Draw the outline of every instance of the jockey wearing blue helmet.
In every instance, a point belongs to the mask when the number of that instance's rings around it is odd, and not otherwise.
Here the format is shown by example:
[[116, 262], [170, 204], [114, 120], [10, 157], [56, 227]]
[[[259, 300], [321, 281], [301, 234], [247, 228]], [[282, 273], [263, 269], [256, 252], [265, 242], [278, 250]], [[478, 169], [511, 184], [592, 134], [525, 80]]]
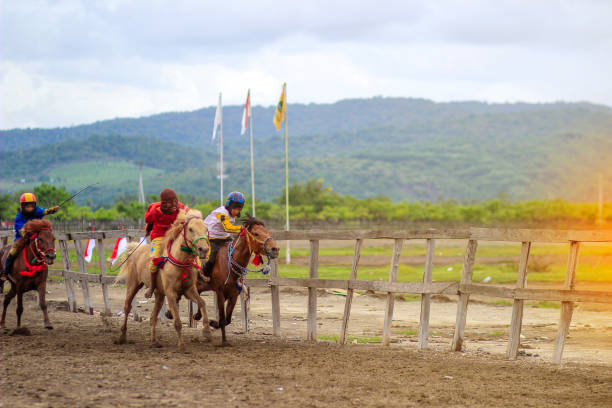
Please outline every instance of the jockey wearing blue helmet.
[[234, 225], [245, 203], [245, 196], [239, 192], [233, 192], [228, 195], [224, 206], [221, 206], [214, 210], [206, 217], [204, 221], [207, 226], [208, 230], [211, 247], [211, 252], [209, 258], [203, 268], [203, 272], [205, 276], [210, 277], [216, 260], [216, 255], [219, 249], [225, 245], [231, 238], [231, 234], [239, 234], [243, 227]]
[[240, 212], [244, 206], [245, 202], [245, 196], [241, 192], [232, 192], [228, 195], [226, 200], [225, 207], [230, 213], [232, 217], [231, 210], [235, 208], [240, 210], [238, 212], [234, 217], [240, 217]]

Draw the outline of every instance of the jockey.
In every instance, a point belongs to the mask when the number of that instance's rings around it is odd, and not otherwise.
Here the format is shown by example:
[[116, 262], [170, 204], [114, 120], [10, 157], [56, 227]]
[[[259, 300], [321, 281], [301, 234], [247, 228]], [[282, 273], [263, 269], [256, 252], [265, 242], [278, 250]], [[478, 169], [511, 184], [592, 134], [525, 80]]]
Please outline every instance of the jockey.
[[0, 280], [6, 280], [14, 258], [18, 250], [17, 240], [22, 237], [24, 225], [29, 221], [35, 219], [41, 219], [46, 215], [56, 213], [61, 207], [56, 206], [45, 209], [38, 206], [36, 198], [33, 193], [23, 193], [20, 198], [20, 208], [17, 213], [14, 223], [15, 233], [15, 237], [14, 242], [5, 260], [4, 268], [0, 277]]
[[209, 258], [203, 268], [203, 272], [206, 277], [210, 277], [215, 263], [217, 251], [231, 238], [231, 234], [239, 234], [243, 227], [234, 225], [236, 218], [240, 216], [241, 211], [245, 203], [245, 196], [239, 192], [233, 192], [228, 195], [225, 205], [221, 206], [214, 210], [206, 217], [204, 221], [208, 228], [209, 237], [211, 248], [211, 253]]
[[147, 231], [151, 230], [151, 262], [150, 266], [151, 278], [151, 282], [150, 286], [145, 294], [145, 298], [150, 298], [155, 291], [158, 270], [158, 266], [153, 263], [153, 258], [161, 257], [163, 253], [162, 241], [166, 232], [175, 221], [180, 208], [186, 211], [189, 209], [178, 201], [176, 193], [171, 188], [166, 188], [160, 194], [160, 202], [155, 202], [150, 204], [145, 214], [145, 221], [147, 224]]

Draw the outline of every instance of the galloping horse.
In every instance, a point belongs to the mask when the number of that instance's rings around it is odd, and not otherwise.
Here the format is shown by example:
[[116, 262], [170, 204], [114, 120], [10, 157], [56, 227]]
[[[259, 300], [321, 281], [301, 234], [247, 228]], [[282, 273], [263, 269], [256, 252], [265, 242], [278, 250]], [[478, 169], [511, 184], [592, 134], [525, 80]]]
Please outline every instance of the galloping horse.
[[[48, 316], [47, 307], [45, 299], [48, 270], [48, 265], [52, 265], [56, 256], [55, 249], [55, 239], [50, 220], [36, 219], [26, 223], [24, 227], [24, 235], [18, 242], [18, 251], [11, 268], [7, 273], [11, 282], [11, 290], [4, 296], [2, 316], [0, 322], [0, 328], [5, 328], [5, 320], [7, 308], [13, 297], [17, 294], [17, 328], [21, 328], [21, 316], [23, 312], [23, 293], [32, 290], [38, 290], [39, 304], [44, 316], [44, 328], [53, 329]], [[4, 262], [11, 245], [3, 247], [0, 253], [0, 268], [3, 268]], [[0, 284], [0, 290], [3, 290], [4, 283], [3, 280]]]
[[[210, 247], [207, 228], [199, 211], [191, 209], [187, 212], [180, 210], [176, 219], [164, 237], [163, 243], [164, 249], [163, 256], [159, 261], [164, 262], [157, 275], [157, 283], [155, 293], [155, 303], [150, 320], [151, 335], [150, 339], [152, 347], [161, 347], [156, 336], [156, 326], [159, 312], [166, 296], [168, 298], [169, 308], [174, 320], [174, 324], [178, 339], [178, 350], [183, 352], [184, 348], [181, 331], [182, 325], [180, 320], [177, 301], [180, 295], [184, 295], [189, 299], [197, 303], [200, 313], [206, 316], [205, 302], [199, 295], [195, 285], [199, 269], [195, 258], [205, 259], [208, 255]], [[124, 309], [125, 315], [118, 344], [126, 343], [127, 321], [134, 296], [145, 284], [150, 285], [150, 255], [151, 245], [146, 245], [139, 247], [137, 243], [131, 243], [121, 258], [125, 259], [115, 283], [126, 277], [127, 288]], [[208, 324], [204, 324], [203, 334], [209, 342], [212, 336]]]
[[[254, 252], [258, 256], [264, 255], [271, 259], [277, 258], [280, 250], [261, 220], [248, 216], [243, 222], [243, 230], [236, 240], [219, 249], [210, 281], [206, 282], [202, 279], [198, 279], [197, 284], [198, 293], [205, 291], [214, 291], [217, 296], [217, 304], [219, 312], [219, 322], [211, 321], [208, 323], [213, 327], [222, 329], [222, 346], [229, 345], [226, 338], [225, 327], [231, 323], [232, 314], [246, 276], [249, 270], [246, 268]], [[205, 315], [203, 322], [208, 322]]]

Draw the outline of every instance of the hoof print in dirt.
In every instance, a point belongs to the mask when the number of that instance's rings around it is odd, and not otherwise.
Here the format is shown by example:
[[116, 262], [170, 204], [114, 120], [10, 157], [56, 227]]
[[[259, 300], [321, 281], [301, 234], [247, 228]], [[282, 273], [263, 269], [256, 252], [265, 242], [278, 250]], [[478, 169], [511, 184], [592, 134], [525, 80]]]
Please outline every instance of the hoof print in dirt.
[[22, 328], [17, 328], [12, 331], [10, 335], [13, 336], [17, 335], [26, 336], [30, 336], [32, 335], [31, 331], [28, 328], [24, 327], [20, 327]]

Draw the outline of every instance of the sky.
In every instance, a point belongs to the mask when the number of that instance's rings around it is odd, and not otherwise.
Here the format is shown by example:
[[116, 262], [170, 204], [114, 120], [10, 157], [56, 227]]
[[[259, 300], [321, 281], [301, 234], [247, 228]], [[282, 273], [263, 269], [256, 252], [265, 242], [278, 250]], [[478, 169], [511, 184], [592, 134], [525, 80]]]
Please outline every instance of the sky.
[[215, 105], [220, 91], [225, 105], [243, 104], [249, 87], [254, 105], [276, 105], [283, 82], [287, 82], [288, 103], [332, 103], [341, 99], [383, 96], [426, 98], [441, 102], [463, 100], [498, 102], [586, 101], [612, 106], [612, 0], [553, 1], [523, 0], [474, 1], [466, 0], [385, 1], [284, 1], [104, 0], [0, 0], [0, 129], [69, 126], [118, 117], [135, 117], [170, 111], [187, 111]]

